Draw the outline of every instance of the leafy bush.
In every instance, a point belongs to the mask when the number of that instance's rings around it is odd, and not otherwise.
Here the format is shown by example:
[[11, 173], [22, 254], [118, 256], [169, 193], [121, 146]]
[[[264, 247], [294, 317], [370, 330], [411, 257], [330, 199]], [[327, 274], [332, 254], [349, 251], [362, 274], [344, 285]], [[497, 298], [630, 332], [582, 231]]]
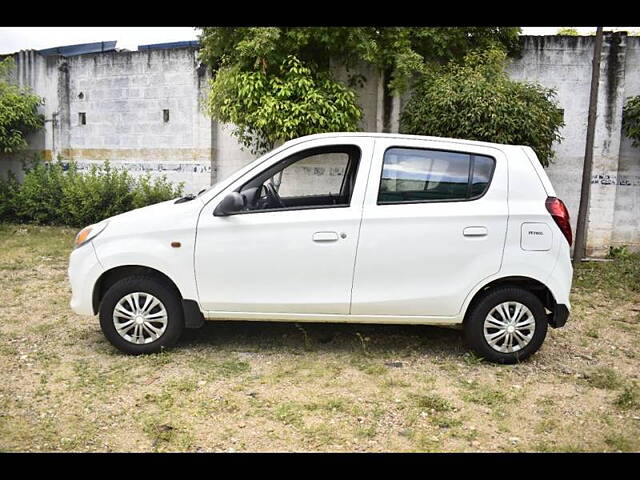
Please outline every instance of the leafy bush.
[[611, 246], [609, 247], [609, 251], [606, 257], [607, 258], [611, 259], [628, 257], [631, 253], [628, 249], [626, 245], [615, 247], [617, 246]]
[[163, 177], [153, 180], [149, 173], [137, 179], [131, 176], [127, 171], [115, 169], [107, 161], [102, 165], [92, 165], [87, 172], [80, 172], [75, 162], [64, 163], [58, 162], [47, 163], [37, 161], [28, 166], [21, 185], [12, 174], [5, 178], [0, 178], [0, 221], [57, 225], [84, 226], [127, 211], [180, 196], [183, 190], [183, 185], [174, 186]]
[[15, 176], [12, 172], [9, 172], [7, 179], [0, 177], [0, 220], [14, 217], [15, 205], [15, 197], [16, 193], [19, 188], [19, 184]]
[[625, 135], [633, 141], [633, 146], [640, 147], [640, 95], [633, 97], [625, 104], [623, 111], [623, 131]]
[[522, 83], [511, 80], [504, 71], [506, 56], [504, 51], [493, 49], [467, 55], [463, 64], [450, 64], [425, 76], [408, 102], [401, 116], [400, 129], [403, 133], [460, 138], [498, 143], [527, 145], [533, 148], [542, 164], [547, 167], [553, 157], [552, 143], [562, 140], [558, 130], [564, 125], [562, 111], [555, 102], [555, 90], [545, 88], [537, 84]]

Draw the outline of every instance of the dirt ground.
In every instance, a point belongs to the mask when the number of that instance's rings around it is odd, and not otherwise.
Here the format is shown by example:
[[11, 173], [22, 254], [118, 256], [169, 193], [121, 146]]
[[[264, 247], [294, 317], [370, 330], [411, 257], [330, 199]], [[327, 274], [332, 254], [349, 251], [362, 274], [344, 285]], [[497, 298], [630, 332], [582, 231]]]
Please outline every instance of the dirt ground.
[[161, 354], [131, 358], [118, 353], [103, 337], [96, 318], [76, 316], [69, 308], [70, 289], [66, 269], [75, 231], [67, 228], [0, 225], [0, 451], [511, 451], [640, 451], [640, 255], [625, 255], [610, 262], [583, 263], [577, 270], [572, 297], [573, 311], [565, 328], [550, 331], [541, 350], [529, 360], [515, 366], [498, 366], [481, 361], [466, 350], [460, 331], [435, 327], [235, 322], [207, 322], [201, 330], [188, 330], [176, 349]]

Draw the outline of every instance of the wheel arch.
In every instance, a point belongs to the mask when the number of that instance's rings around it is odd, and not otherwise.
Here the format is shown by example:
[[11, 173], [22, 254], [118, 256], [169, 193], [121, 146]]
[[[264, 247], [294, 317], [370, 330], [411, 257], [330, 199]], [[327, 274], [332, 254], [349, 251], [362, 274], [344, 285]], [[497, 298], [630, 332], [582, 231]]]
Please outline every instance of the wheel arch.
[[483, 285], [477, 290], [468, 304], [464, 316], [464, 323], [468, 318], [470, 313], [478, 302], [490, 291], [492, 291], [499, 287], [510, 286], [522, 288], [534, 294], [539, 298], [546, 310], [548, 310], [547, 315], [549, 322], [553, 325], [553, 319], [557, 304], [552, 291], [542, 282], [533, 278], [525, 276], [516, 276], [515, 275], [495, 279]]
[[196, 300], [184, 298], [180, 290], [174, 281], [166, 274], [152, 267], [137, 265], [122, 265], [110, 269], [102, 273], [94, 285], [92, 297], [92, 303], [93, 313], [97, 314], [100, 308], [100, 304], [107, 290], [115, 283], [124, 278], [134, 275], [144, 275], [159, 279], [165, 283], [174, 291], [182, 306], [185, 325], [186, 328], [200, 328], [204, 323], [204, 317]]
[[94, 314], [98, 313], [102, 299], [109, 288], [121, 279], [135, 275], [144, 275], [156, 278], [161, 280], [173, 289], [180, 300], [183, 300], [182, 295], [176, 284], [172, 281], [170, 277], [158, 270], [147, 266], [135, 265], [121, 265], [107, 270], [101, 274], [94, 285], [92, 297], [92, 306]]

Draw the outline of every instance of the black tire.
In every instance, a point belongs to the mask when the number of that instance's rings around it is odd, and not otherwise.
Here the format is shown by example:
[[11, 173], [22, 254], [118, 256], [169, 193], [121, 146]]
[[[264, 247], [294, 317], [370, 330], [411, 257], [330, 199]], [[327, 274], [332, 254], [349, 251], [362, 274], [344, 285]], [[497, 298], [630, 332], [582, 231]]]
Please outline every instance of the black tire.
[[[136, 275], [119, 280], [108, 289], [101, 302], [99, 314], [101, 329], [110, 343], [124, 353], [136, 355], [142, 354], [157, 353], [176, 344], [184, 329], [184, 318], [179, 296], [173, 288], [157, 278], [141, 275]], [[121, 336], [116, 329], [113, 318], [114, 309], [119, 301], [127, 295], [136, 292], [148, 293], [158, 299], [163, 305], [167, 314], [167, 322], [165, 330], [158, 339], [149, 343], [137, 344], [131, 342]]]
[[[543, 304], [536, 295], [529, 291], [515, 287], [500, 287], [488, 291], [482, 298], [473, 305], [472, 309], [468, 314], [464, 324], [464, 332], [467, 343], [473, 351], [481, 357], [489, 361], [504, 364], [512, 364], [520, 362], [534, 353], [541, 347], [547, 334], [548, 324]], [[527, 345], [520, 350], [513, 352], [503, 353], [490, 346], [484, 335], [484, 321], [494, 307], [508, 301], [520, 302], [529, 309], [535, 320], [535, 325], [533, 336]]]

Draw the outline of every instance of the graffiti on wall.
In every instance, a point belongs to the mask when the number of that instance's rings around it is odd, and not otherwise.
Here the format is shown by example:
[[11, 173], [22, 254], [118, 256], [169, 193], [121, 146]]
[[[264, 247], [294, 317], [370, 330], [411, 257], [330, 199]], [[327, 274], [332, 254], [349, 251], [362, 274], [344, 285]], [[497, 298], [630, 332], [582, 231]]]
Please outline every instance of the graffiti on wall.
[[640, 175], [620, 175], [598, 174], [592, 174], [591, 184], [598, 184], [606, 186], [610, 185], [629, 186], [640, 186]]
[[[202, 173], [211, 174], [211, 165], [208, 163], [167, 163], [145, 162], [121, 162], [119, 161], [110, 163], [111, 166], [117, 169], [122, 169], [131, 172], [135, 172], [144, 173], [148, 172], [167, 173], [171, 172], [188, 173]], [[104, 162], [92, 161], [77, 161], [77, 169], [81, 171], [90, 169], [92, 164], [101, 164]], [[64, 170], [68, 169], [70, 163], [66, 162], [61, 162]]]

